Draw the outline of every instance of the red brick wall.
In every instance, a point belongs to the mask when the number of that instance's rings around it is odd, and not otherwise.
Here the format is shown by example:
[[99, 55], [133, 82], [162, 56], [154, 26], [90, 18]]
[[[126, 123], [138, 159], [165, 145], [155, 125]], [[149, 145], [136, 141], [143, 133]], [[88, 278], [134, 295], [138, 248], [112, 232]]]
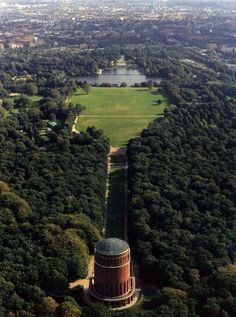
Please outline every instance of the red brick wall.
[[120, 296], [124, 295], [129, 292], [131, 286], [130, 277], [130, 252], [128, 249], [126, 252], [116, 256], [112, 255], [104, 255], [96, 252], [95, 257], [95, 289], [97, 293], [103, 296], [108, 297], [113, 297]]

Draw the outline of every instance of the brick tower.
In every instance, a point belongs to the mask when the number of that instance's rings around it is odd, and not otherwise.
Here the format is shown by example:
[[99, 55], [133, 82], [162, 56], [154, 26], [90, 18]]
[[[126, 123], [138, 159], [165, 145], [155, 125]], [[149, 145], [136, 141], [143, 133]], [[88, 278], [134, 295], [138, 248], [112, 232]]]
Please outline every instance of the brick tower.
[[131, 276], [131, 262], [129, 245], [125, 241], [115, 238], [108, 238], [98, 242], [95, 247], [95, 253], [94, 276], [90, 281], [90, 295], [97, 300], [104, 302], [108, 307], [113, 308], [125, 307], [126, 305], [131, 304], [135, 298], [135, 277]]

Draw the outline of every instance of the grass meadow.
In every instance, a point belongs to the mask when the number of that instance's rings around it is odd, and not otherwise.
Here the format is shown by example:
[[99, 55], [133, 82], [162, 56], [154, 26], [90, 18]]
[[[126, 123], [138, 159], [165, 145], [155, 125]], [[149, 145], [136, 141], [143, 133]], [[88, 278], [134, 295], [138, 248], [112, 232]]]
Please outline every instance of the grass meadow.
[[93, 87], [88, 95], [84, 94], [82, 90], [78, 89], [74, 95], [70, 98], [70, 102], [79, 103], [85, 106], [86, 110], [82, 112], [77, 122], [76, 129], [79, 131], [86, 131], [88, 126], [94, 126], [103, 130], [105, 134], [110, 140], [110, 144], [113, 146], [122, 146], [126, 145], [129, 139], [139, 135], [142, 130], [147, 127], [149, 123], [161, 116], [167, 105], [167, 100], [161, 93], [155, 89], [151, 91], [145, 88], [97, 88]]

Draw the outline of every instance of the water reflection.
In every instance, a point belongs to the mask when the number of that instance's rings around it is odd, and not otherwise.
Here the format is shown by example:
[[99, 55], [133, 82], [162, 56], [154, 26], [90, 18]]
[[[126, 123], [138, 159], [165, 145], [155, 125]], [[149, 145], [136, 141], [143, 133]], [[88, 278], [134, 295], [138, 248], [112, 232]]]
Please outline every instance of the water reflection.
[[119, 85], [124, 82], [128, 85], [133, 85], [136, 83], [146, 82], [150, 80], [160, 83], [161, 82], [161, 78], [157, 77], [150, 77], [146, 76], [143, 72], [138, 69], [122, 67], [123, 68], [113, 68], [104, 70], [102, 74], [101, 75], [93, 76], [82, 76], [78, 78], [76, 78], [80, 81], [85, 81], [91, 84], [99, 84], [106, 83], [115, 84]]

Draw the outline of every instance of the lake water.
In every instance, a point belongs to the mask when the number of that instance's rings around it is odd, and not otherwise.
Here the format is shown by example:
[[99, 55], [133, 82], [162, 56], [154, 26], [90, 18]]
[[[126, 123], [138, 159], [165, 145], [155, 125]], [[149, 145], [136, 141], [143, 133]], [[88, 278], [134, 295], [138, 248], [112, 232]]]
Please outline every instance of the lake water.
[[133, 85], [136, 83], [146, 82], [150, 80], [160, 83], [161, 82], [161, 78], [157, 77], [149, 77], [147, 76], [142, 72], [138, 69], [122, 67], [121, 68], [117, 67], [119, 68], [113, 68], [104, 70], [101, 75], [93, 76], [86, 76], [78, 77], [77, 80], [81, 81], [85, 81], [91, 84], [100, 84], [105, 83], [116, 84], [120, 85], [123, 82], [127, 83], [128, 86]]

